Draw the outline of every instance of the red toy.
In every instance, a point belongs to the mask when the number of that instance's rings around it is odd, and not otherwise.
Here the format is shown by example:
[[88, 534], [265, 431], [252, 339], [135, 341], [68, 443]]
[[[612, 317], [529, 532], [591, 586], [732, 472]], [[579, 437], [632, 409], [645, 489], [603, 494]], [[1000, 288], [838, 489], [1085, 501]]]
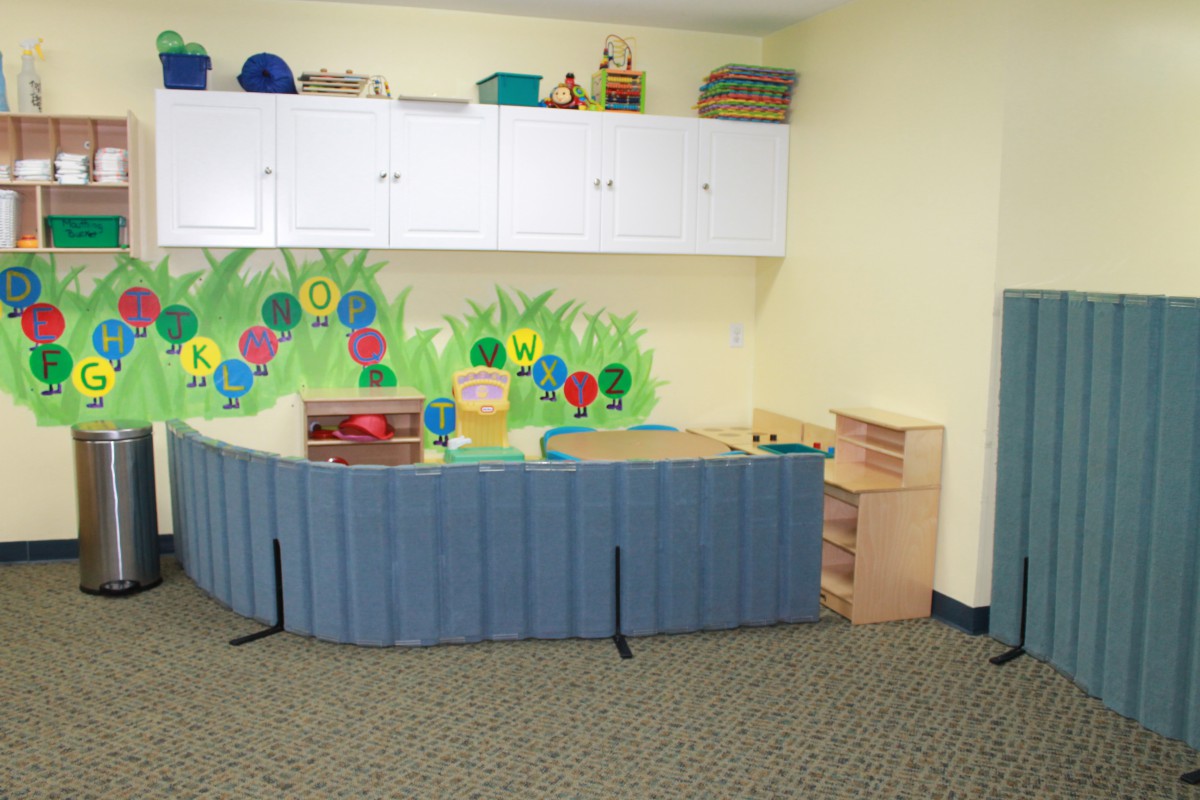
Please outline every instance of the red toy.
[[566, 73], [565, 79], [552, 90], [549, 97], [541, 102], [546, 106], [552, 108], [590, 110], [591, 104], [589, 99], [583, 89], [577, 84], [573, 73]]

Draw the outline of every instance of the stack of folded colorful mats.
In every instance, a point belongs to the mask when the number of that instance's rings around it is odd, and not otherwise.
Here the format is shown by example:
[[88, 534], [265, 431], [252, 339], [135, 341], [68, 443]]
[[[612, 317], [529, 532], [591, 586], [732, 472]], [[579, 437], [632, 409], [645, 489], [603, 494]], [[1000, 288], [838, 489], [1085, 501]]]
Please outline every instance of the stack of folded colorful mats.
[[700, 88], [700, 98], [697, 105], [699, 117], [772, 122], [785, 122], [792, 90], [796, 80], [795, 70], [739, 64], [728, 64], [714, 70]]

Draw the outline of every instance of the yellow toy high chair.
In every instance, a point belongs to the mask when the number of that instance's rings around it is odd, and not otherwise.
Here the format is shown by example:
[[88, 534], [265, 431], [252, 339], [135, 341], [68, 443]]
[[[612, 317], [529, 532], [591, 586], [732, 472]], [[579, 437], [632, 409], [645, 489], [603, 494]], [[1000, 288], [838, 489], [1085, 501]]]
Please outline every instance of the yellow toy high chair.
[[485, 367], [476, 367], [453, 373], [453, 396], [456, 406], [457, 429], [455, 435], [470, 438], [470, 448], [487, 447], [508, 448], [507, 420], [511, 376], [503, 370]]

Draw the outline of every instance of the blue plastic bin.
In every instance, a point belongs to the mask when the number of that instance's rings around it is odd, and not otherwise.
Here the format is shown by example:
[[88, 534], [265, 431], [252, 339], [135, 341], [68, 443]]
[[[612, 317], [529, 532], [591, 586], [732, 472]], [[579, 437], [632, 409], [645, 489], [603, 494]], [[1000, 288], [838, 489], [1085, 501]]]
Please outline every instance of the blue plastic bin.
[[539, 106], [540, 83], [542, 76], [538, 75], [497, 72], [477, 82], [480, 103], [525, 106]]
[[207, 73], [211, 68], [210, 56], [203, 55], [160, 53], [164, 76], [164, 87], [171, 89], [205, 90], [207, 83]]

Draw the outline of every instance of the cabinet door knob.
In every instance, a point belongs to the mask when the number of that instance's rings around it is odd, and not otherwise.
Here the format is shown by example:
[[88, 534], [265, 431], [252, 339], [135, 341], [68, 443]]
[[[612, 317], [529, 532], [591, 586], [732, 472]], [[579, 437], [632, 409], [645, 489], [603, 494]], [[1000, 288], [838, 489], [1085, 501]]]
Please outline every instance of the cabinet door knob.
[[384, 181], [387, 177], [386, 171], [381, 171], [379, 174], [379, 178]]
[[272, 174], [272, 170], [270, 167], [266, 167], [264, 171], [266, 175], [268, 175]]
[[613, 180], [611, 179], [609, 179], [606, 184], [609, 188], [613, 187]]
[[594, 186], [598, 187], [600, 184], [600, 179], [598, 178], [597, 177], [594, 181]]
[[706, 191], [709, 190], [710, 186], [707, 182], [702, 185], [702, 189]]
[[401, 177], [401, 173], [397, 171], [397, 172], [393, 173], [393, 178], [398, 181]]

